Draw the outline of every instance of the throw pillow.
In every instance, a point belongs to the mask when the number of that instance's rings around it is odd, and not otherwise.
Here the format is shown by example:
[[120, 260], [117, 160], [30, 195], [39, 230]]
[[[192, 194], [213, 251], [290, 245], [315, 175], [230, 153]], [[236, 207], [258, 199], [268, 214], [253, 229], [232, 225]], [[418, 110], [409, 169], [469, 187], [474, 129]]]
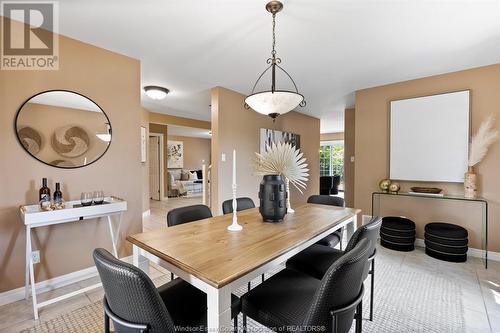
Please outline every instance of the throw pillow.
[[190, 172], [189, 175], [189, 180], [198, 180], [197, 173], [195, 172]]
[[189, 175], [190, 173], [183, 170], [181, 173], [181, 179], [182, 181], [186, 181], [189, 180]]

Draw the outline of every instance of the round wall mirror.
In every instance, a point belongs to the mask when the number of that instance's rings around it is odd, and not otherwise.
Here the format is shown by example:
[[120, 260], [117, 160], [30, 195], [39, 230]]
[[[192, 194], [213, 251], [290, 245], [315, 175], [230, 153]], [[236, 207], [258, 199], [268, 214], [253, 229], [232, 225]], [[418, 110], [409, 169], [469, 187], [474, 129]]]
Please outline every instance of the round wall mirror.
[[97, 104], [88, 98], [75, 92], [60, 90], [42, 92], [33, 96], [21, 105], [15, 120], [15, 128], [18, 140], [27, 152], [39, 161], [52, 166], [62, 168], [79, 168], [90, 164], [96, 161], [105, 154], [110, 145], [112, 137], [111, 124], [106, 114]]

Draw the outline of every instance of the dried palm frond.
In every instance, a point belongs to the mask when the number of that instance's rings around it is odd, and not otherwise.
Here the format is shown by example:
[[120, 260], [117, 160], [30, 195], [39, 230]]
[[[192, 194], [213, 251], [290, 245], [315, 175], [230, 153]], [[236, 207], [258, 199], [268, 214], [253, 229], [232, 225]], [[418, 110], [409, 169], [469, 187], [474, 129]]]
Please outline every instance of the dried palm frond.
[[261, 154], [257, 153], [254, 167], [257, 175], [280, 175], [288, 179], [293, 186], [296, 187], [299, 192], [302, 193], [302, 189], [306, 189], [309, 174], [308, 173], [309, 169], [307, 167], [306, 160], [301, 152], [289, 143], [282, 143], [280, 142], [276, 144], [266, 145], [267, 151]]
[[486, 120], [482, 122], [477, 132], [473, 137], [471, 142], [469, 156], [469, 167], [472, 167], [482, 161], [486, 154], [490, 145], [494, 142], [500, 138], [500, 134], [498, 130], [493, 129], [494, 118], [490, 115]]

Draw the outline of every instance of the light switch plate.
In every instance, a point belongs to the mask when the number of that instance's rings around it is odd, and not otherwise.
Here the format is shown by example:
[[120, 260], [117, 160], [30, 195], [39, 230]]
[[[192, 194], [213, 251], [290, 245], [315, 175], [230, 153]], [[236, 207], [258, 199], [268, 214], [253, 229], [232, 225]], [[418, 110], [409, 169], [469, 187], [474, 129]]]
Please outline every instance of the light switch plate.
[[221, 158], [222, 162], [225, 162], [226, 160], [226, 154], [224, 153], [222, 153]]

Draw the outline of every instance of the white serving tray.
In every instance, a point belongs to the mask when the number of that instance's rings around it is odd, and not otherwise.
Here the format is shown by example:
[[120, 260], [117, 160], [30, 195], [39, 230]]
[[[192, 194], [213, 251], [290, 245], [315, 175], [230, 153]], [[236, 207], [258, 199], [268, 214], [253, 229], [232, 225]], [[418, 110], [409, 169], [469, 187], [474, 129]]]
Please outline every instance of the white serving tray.
[[41, 210], [38, 204], [32, 205], [26, 205], [20, 206], [20, 216], [25, 225], [33, 225], [56, 224], [71, 221], [76, 221], [95, 218], [114, 214], [118, 214], [127, 210], [127, 202], [124, 200], [113, 196], [104, 198], [105, 203], [100, 205], [94, 205], [82, 207], [74, 207], [81, 204], [79, 200], [65, 202], [65, 208], [60, 210], [44, 211]]

